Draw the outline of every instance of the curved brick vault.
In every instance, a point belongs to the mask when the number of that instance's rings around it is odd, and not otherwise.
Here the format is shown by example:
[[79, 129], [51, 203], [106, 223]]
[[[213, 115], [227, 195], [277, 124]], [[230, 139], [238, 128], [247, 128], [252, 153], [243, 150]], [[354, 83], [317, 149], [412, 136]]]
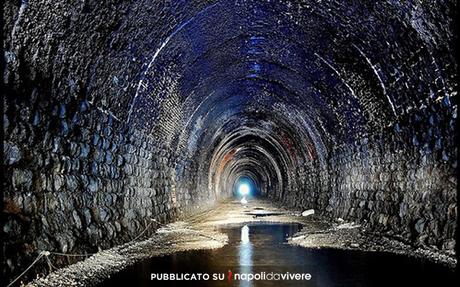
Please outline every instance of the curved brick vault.
[[457, 149], [455, 145], [457, 98], [454, 17], [456, 1], [324, 1], [314, 0], [292, 1], [269, 0], [171, 1], [142, 0], [120, 1], [21, 1], [4, 2], [4, 44], [6, 93], [3, 102], [5, 192], [4, 197], [5, 274], [16, 274], [33, 259], [35, 250], [59, 250], [63, 252], [97, 251], [127, 241], [144, 229], [151, 217], [166, 222], [230, 196], [236, 179], [245, 175], [256, 182], [262, 195], [291, 207], [315, 209], [322, 217], [354, 219], [373, 230], [395, 236], [407, 242], [451, 250], [455, 248]]

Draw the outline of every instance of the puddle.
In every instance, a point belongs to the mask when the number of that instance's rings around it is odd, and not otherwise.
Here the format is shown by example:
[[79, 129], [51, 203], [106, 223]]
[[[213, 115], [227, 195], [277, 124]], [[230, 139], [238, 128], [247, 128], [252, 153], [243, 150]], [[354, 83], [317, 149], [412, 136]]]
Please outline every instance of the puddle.
[[270, 216], [281, 215], [286, 214], [282, 212], [271, 211], [256, 209], [253, 211], [246, 211], [245, 214], [252, 215], [256, 217]]
[[[106, 280], [101, 286], [248, 286], [302, 286], [323, 287], [346, 286], [446, 286], [454, 281], [454, 273], [445, 267], [416, 259], [388, 253], [367, 252], [329, 249], [310, 249], [286, 244], [286, 238], [292, 235], [301, 229], [301, 224], [264, 224], [258, 223], [244, 225], [223, 227], [218, 230], [227, 234], [229, 238], [229, 244], [220, 249], [179, 252], [168, 256], [151, 258], [128, 268]], [[247, 277], [236, 281], [234, 275], [252, 274], [267, 277], [285, 274], [297, 274], [303, 274], [303, 280], [272, 280], [246, 281]], [[163, 273], [174, 274], [183, 280], [167, 281], [151, 280], [151, 273], [160, 278]], [[228, 281], [229, 269], [232, 273], [232, 282]], [[312, 279], [308, 280], [306, 274], [310, 274]], [[205, 274], [209, 274], [209, 279], [205, 280]]]

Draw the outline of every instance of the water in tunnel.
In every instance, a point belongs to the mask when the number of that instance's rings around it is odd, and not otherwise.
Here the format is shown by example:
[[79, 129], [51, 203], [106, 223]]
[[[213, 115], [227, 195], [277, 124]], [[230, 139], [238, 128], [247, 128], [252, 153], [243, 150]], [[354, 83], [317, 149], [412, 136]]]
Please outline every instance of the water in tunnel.
[[[439, 1], [211, 0], [177, 0], [83, 1], [41, 0], [2, 2], [3, 35], [2, 144], [3, 157], [2, 234], [2, 283], [7, 286], [75, 286], [97, 286], [129, 266], [139, 266], [130, 270], [145, 270], [146, 259], [198, 249], [212, 249], [201, 260], [213, 260], [211, 254], [238, 258], [231, 229], [253, 223], [256, 239], [259, 230], [282, 239], [262, 242], [272, 258], [288, 249], [305, 259], [310, 249], [323, 248], [337, 261], [352, 257], [350, 271], [345, 277], [344, 265], [331, 263], [347, 286], [377, 284], [375, 280], [346, 281], [346, 277], [374, 269], [360, 267], [355, 255], [373, 251], [397, 253], [405, 259], [431, 262], [421, 267], [415, 263], [413, 275], [423, 270], [435, 277], [456, 268], [457, 202], [457, 64], [456, 45], [457, 3], [453, 0]], [[328, 262], [312, 254], [315, 284], [334, 284], [334, 279], [315, 271]], [[283, 234], [278, 227], [267, 231], [257, 223], [301, 224], [302, 228]], [[297, 246], [285, 249], [274, 242]], [[370, 252], [365, 255], [373, 263], [375, 259]]]

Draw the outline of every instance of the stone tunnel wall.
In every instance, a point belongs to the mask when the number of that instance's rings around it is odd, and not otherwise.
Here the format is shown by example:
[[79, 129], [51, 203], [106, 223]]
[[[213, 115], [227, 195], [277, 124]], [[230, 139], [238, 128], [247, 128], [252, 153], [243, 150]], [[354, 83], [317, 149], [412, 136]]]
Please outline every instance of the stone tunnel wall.
[[[165, 223], [208, 205], [215, 200], [206, 193], [196, 193], [193, 178], [179, 178], [182, 173], [176, 171], [176, 164], [183, 160], [158, 140], [117, 120], [112, 116], [94, 107], [85, 99], [65, 101], [47, 101], [38, 89], [34, 89], [31, 96], [25, 100], [19, 95], [10, 94], [4, 98], [5, 111], [3, 121], [5, 134], [3, 163], [5, 173], [3, 209], [5, 219], [2, 231], [5, 239], [3, 247], [5, 263], [3, 273], [6, 279], [18, 273], [36, 257], [38, 251], [43, 250], [73, 254], [90, 253], [128, 242], [145, 230], [145, 235], [151, 234], [157, 226], [151, 223], [151, 217], [161, 223]], [[76, 258], [54, 257], [54, 264], [62, 266], [75, 262]], [[45, 265], [38, 265], [37, 271], [46, 269]], [[189, 176], [193, 176], [193, 171], [188, 171]]]
[[[131, 240], [148, 226], [151, 216], [163, 222], [176, 218], [180, 213], [214, 200], [208, 190], [209, 162], [221, 140], [250, 125], [281, 143], [280, 149], [267, 149], [274, 158], [288, 159], [290, 138], [302, 138], [314, 157], [301, 157], [303, 145], [293, 145], [292, 154], [305, 159], [279, 168], [284, 173], [273, 183], [280, 183], [280, 200], [292, 206], [315, 209], [326, 216], [363, 222], [374, 230], [396, 236], [415, 244], [423, 243], [450, 251], [454, 244], [455, 221], [457, 214], [455, 193], [457, 164], [454, 131], [456, 112], [448, 98], [455, 99], [457, 87], [454, 83], [456, 61], [451, 52], [452, 33], [450, 26], [454, 4], [428, 1], [343, 1], [297, 1], [298, 7], [265, 1], [158, 1], [144, 0], [122, 1], [25, 1], [6, 1], [3, 28], [6, 68], [3, 75], [9, 89], [4, 98], [5, 195], [4, 199], [5, 275], [17, 274], [34, 259], [38, 249], [72, 253], [91, 252]], [[174, 148], [174, 140], [190, 147], [187, 156], [181, 157], [184, 150]], [[135, 100], [139, 89], [150, 79], [151, 88]], [[394, 100], [395, 115], [385, 103], [386, 93]], [[272, 29], [280, 19], [288, 29], [282, 32]], [[418, 54], [411, 53], [416, 45], [427, 46]], [[251, 36], [273, 32], [273, 37], [259, 38]], [[276, 133], [289, 128], [289, 138]], [[262, 118], [277, 119], [273, 126]], [[170, 145], [162, 145], [164, 138], [171, 139]], [[262, 165], [273, 176], [277, 171]], [[393, 71], [394, 66], [404, 65], [404, 69]], [[183, 130], [185, 120], [192, 124]], [[388, 123], [391, 127], [375, 131]], [[252, 141], [256, 149], [261, 142]], [[367, 77], [374, 72], [377, 78]], [[157, 62], [150, 67], [157, 54]]]
[[[133, 39], [127, 36], [131, 32], [130, 27], [142, 38], [144, 29], [156, 33], [151, 39], [161, 39], [168, 31], [161, 29], [152, 29], [150, 19], [140, 17], [138, 22], [130, 23], [123, 18], [128, 12], [135, 14], [148, 8], [155, 12], [162, 9], [163, 1], [141, 1], [101, 3], [97, 1], [5, 1], [3, 15], [5, 20], [3, 28], [6, 69], [2, 71], [7, 90], [1, 92], [3, 104], [4, 186], [3, 207], [4, 223], [2, 230], [4, 261], [1, 277], [9, 279], [23, 271], [35, 258], [40, 250], [68, 253], [90, 253], [130, 241], [149, 226], [151, 217], [162, 222], [168, 222], [189, 211], [207, 203], [207, 194], [195, 194], [191, 187], [194, 182], [181, 181], [181, 172], [176, 172], [176, 164], [186, 161], [162, 143], [162, 139], [130, 125], [125, 119], [130, 98], [120, 94], [134, 95], [137, 85], [131, 78], [137, 77], [142, 64], [144, 47], [120, 53]], [[83, 258], [54, 257], [57, 267]], [[168, 23], [171, 29], [175, 25], [168, 14], [163, 16], [158, 26]], [[45, 264], [38, 264], [38, 271], [45, 271]], [[198, 8], [191, 4], [190, 15]], [[154, 229], [150, 228], [144, 235], [150, 234]], [[32, 271], [24, 279], [30, 278]]]
[[[5, 239], [4, 249], [6, 264], [4, 272], [7, 276], [21, 272], [14, 267], [26, 266], [35, 258], [37, 250], [46, 250], [65, 253], [89, 253], [129, 241], [143, 231], [150, 223], [150, 218], [154, 218], [160, 222], [168, 222], [190, 206], [195, 202], [188, 189], [176, 189], [175, 163], [178, 159], [168, 148], [162, 147], [157, 140], [116, 120], [112, 116], [92, 107], [89, 102], [83, 99], [65, 102], [44, 100], [44, 94], [37, 89], [33, 89], [31, 97], [26, 100], [14, 94], [4, 98], [5, 110], [3, 121], [5, 131], [4, 146], [5, 183], [4, 206], [5, 224], [3, 228]], [[151, 233], [154, 229], [150, 228], [146, 234]]]
[[430, 107], [408, 114], [381, 134], [364, 138], [354, 144], [337, 146], [330, 154], [327, 166], [320, 168], [312, 166], [306, 169], [300, 176], [303, 180], [300, 188], [286, 197], [286, 202], [291, 205], [306, 208], [314, 208], [322, 214], [332, 218], [342, 218], [362, 223], [373, 231], [393, 237], [411, 245], [429, 247], [454, 253], [456, 240], [457, 198], [457, 145], [456, 123], [457, 111], [447, 99]]

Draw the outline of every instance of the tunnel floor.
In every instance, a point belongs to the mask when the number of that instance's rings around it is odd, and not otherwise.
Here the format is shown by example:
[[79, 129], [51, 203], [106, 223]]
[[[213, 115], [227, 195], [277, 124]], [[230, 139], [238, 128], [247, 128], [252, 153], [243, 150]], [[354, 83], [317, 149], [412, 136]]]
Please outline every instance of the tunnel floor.
[[[165, 256], [144, 260], [126, 269], [103, 282], [99, 287], [120, 286], [150, 286], [154, 285], [169, 286], [235, 286], [281, 286], [276, 276], [295, 274], [304, 275], [301, 280], [282, 280], [282, 286], [310, 286], [323, 287], [346, 286], [444, 286], [453, 281], [454, 273], [446, 267], [404, 256], [381, 252], [366, 252], [353, 250], [325, 249], [313, 249], [287, 244], [287, 239], [303, 227], [299, 224], [251, 223], [234, 226], [225, 226], [218, 229], [229, 237], [229, 242], [226, 246], [213, 250], [201, 250], [180, 252]], [[163, 274], [173, 274], [179, 279], [170, 282]], [[201, 278], [192, 274], [203, 274]], [[249, 273], [256, 277], [250, 279]]]
[[[395, 282], [392, 274], [401, 274], [400, 270], [405, 270], [404, 282], [415, 283], [414, 274], [425, 274], [417, 279], [421, 285], [431, 282], [439, 284], [451, 280], [456, 263], [455, 257], [446, 254], [430, 252], [411, 248], [397, 241], [367, 233], [364, 227], [354, 223], [338, 220], [333, 222], [325, 220], [316, 215], [302, 216], [300, 210], [290, 210], [275, 206], [271, 202], [264, 200], [252, 200], [244, 207], [238, 200], [228, 200], [221, 203], [216, 207], [179, 221], [158, 228], [153, 236], [143, 240], [115, 247], [98, 253], [84, 260], [32, 281], [26, 286], [113, 286], [115, 282], [124, 282], [133, 286], [145, 286], [154, 284], [149, 277], [154, 270], [176, 270], [180, 272], [193, 272], [210, 268], [220, 268], [219, 272], [240, 270], [242, 262], [237, 262], [242, 256], [249, 262], [259, 256], [280, 260], [271, 264], [267, 270], [274, 271], [275, 266], [304, 274], [308, 273], [312, 275], [312, 280], [302, 281], [305, 286], [379, 286], [383, 282], [392, 286], [400, 286], [401, 281]], [[246, 244], [247, 249], [240, 250], [241, 244]], [[205, 286], [199, 282], [198, 286]]]

